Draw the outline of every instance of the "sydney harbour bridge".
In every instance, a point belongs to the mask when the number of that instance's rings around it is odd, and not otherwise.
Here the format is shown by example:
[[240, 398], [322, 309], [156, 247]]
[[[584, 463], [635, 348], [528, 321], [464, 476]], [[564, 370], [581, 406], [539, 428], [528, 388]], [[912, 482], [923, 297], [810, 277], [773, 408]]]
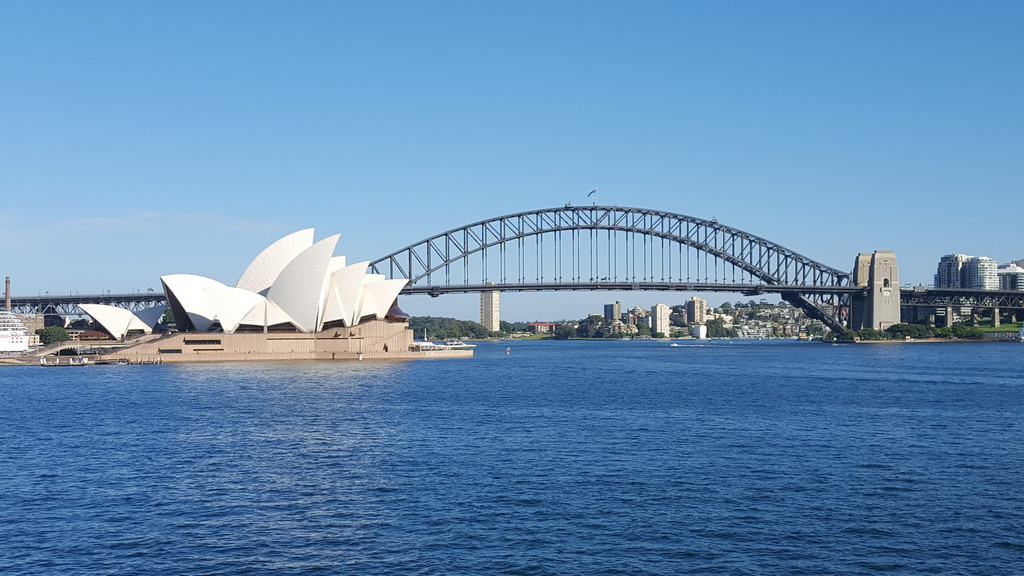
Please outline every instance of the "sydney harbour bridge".
[[[565, 206], [501, 216], [450, 229], [371, 261], [371, 271], [392, 278], [408, 278], [410, 282], [402, 294], [426, 294], [434, 297], [455, 293], [550, 291], [640, 291], [727, 292], [751, 295], [774, 293], [836, 332], [851, 327], [851, 304], [869, 291], [862, 281], [855, 286], [853, 273], [821, 263], [774, 242], [718, 222], [664, 211], [613, 206]], [[899, 288], [900, 304], [905, 312], [911, 308], [986, 307], [996, 309], [1024, 309], [1024, 292], [919, 289]], [[11, 298], [14, 312], [67, 315], [78, 314], [77, 303], [104, 303], [139, 310], [166, 302], [161, 292], [132, 293]]]

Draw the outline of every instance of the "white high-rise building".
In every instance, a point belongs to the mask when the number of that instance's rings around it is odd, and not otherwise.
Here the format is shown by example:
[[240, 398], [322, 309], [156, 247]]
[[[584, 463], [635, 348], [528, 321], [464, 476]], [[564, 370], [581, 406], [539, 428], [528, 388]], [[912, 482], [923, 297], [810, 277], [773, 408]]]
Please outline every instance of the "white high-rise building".
[[661, 333], [666, 337], [670, 336], [670, 317], [671, 309], [668, 305], [659, 303], [652, 307], [651, 312], [652, 323], [651, 328], [653, 334]]
[[966, 264], [972, 257], [965, 254], [950, 254], [942, 257], [939, 262], [934, 280], [934, 284], [935, 288], [967, 288], [967, 280], [964, 269]]
[[966, 274], [968, 281], [967, 287], [975, 289], [988, 290], [999, 290], [998, 265], [994, 260], [988, 257], [980, 256], [969, 260], [966, 265]]
[[1024, 268], [1014, 263], [1000, 266], [997, 272], [999, 281], [999, 290], [1011, 290], [1024, 291]]
[[485, 329], [491, 332], [496, 332], [500, 330], [500, 291], [490, 291], [481, 293], [480, 304], [481, 323]]

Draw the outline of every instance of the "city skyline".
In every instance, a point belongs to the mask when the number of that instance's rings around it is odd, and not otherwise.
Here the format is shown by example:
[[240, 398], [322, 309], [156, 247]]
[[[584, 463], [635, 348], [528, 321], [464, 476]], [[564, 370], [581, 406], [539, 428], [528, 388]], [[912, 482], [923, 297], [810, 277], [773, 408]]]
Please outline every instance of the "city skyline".
[[[445, 230], [504, 214], [571, 203], [648, 207], [710, 219], [756, 234], [838, 269], [850, 270], [859, 251], [894, 250], [904, 284], [931, 284], [940, 256], [955, 253], [987, 255], [1000, 264], [1024, 258], [1014, 222], [999, 220], [1024, 206], [1021, 102], [1024, 7], [1011, 1], [974, 4], [901, 3], [745, 5], [570, 3], [503, 6], [448, 3], [433, 6], [311, 3], [300, 7], [244, 4], [84, 5], [59, 3], [5, 5], [2, 18], [0, 182], [6, 208], [0, 212], [0, 239], [5, 247], [1, 275], [12, 275], [14, 295], [158, 289], [159, 276], [188, 270], [233, 284], [243, 271], [232, 266], [256, 256], [250, 250], [292, 231], [312, 227], [340, 231], [339, 252], [368, 261]], [[502, 294], [502, 319], [520, 321], [582, 317], [614, 299], [645, 306], [696, 295], [712, 304], [748, 299], [740, 294], [589, 293]], [[409, 314], [479, 319], [479, 297], [402, 298]]]

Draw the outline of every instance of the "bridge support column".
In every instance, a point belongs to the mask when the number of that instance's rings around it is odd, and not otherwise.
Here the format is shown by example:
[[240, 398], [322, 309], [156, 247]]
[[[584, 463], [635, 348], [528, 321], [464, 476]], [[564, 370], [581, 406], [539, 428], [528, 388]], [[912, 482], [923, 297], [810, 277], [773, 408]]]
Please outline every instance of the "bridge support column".
[[[480, 297], [481, 324], [490, 332], [495, 332], [500, 331], [500, 291], [481, 292]], [[494, 284], [489, 282], [486, 284]]]
[[992, 315], [993, 321], [993, 327], [1000, 327], [1000, 307], [994, 307]]
[[954, 308], [948, 305], [945, 309], [945, 327], [952, 327], [954, 323]]
[[855, 295], [852, 299], [852, 329], [857, 330], [868, 328], [883, 330], [900, 322], [900, 300], [898, 268], [895, 255], [892, 251], [885, 250], [859, 254], [855, 263], [853, 284], [864, 289], [863, 293]]

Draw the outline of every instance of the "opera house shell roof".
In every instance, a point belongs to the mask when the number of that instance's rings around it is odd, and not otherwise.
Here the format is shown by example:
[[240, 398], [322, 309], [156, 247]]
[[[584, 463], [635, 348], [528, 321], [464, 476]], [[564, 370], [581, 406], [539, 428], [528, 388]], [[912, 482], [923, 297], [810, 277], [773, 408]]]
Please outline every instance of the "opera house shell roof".
[[[395, 305], [399, 293], [407, 283], [406, 279], [386, 279], [383, 275], [367, 274], [368, 261], [348, 265], [344, 257], [333, 255], [340, 235], [334, 235], [314, 243], [314, 229], [306, 229], [288, 235], [269, 246], [250, 263], [235, 286], [228, 286], [216, 280], [191, 274], [173, 274], [160, 277], [178, 329], [182, 331], [261, 332], [274, 331], [319, 332], [329, 327], [353, 326], [370, 319], [383, 319], [390, 314], [404, 320], [404, 316]], [[80, 303], [81, 308], [114, 337], [121, 339], [130, 331], [152, 332], [167, 306], [161, 306], [137, 312], [114, 306]]]

